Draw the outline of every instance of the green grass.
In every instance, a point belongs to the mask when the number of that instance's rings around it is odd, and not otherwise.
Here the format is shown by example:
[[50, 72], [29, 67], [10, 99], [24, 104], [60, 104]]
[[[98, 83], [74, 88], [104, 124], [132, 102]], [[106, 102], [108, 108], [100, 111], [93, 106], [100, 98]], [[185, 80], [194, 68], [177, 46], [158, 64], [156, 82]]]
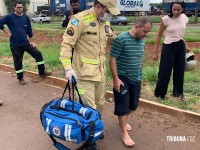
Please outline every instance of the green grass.
[[173, 102], [172, 101], [172, 100], [165, 98], [165, 100], [161, 100], [160, 102], [160, 100], [158, 101], [159, 103], [171, 106]]
[[[149, 16], [152, 21], [152, 22], [157, 23], [159, 23], [161, 18], [161, 16]], [[131, 23], [135, 23], [135, 21], [140, 17], [136, 16], [126, 16], [126, 18], [130, 20]]]
[[[160, 21], [163, 16], [163, 15], [159, 16], [149, 16], [153, 23], [160, 23]], [[135, 22], [137, 19], [138, 18], [141, 16], [126, 16], [126, 18], [130, 20], [131, 23], [135, 23]], [[189, 23], [194, 23], [194, 17], [189, 17]], [[200, 23], [200, 19], [198, 19], [198, 23]]]
[[200, 53], [200, 48], [194, 48], [192, 49], [193, 53]]
[[32, 27], [35, 28], [41, 28], [54, 29], [64, 29], [61, 27], [61, 23], [57, 22], [53, 22], [49, 23], [32, 23]]
[[189, 101], [180, 101], [178, 104], [178, 108], [186, 110], [188, 110], [192, 111], [192, 110], [191, 106], [190, 108], [191, 104], [193, 105], [197, 103], [198, 102], [197, 99], [192, 99]]
[[5, 56], [3, 57], [7, 56], [11, 56], [10, 45], [8, 41], [6, 42], [0, 42], [0, 56]]
[[143, 73], [143, 81], [148, 82], [156, 82], [157, 80], [157, 78], [158, 74], [157, 76], [158, 71], [158, 67], [157, 66], [153, 66], [149, 65], [149, 66], [144, 67], [142, 71]]

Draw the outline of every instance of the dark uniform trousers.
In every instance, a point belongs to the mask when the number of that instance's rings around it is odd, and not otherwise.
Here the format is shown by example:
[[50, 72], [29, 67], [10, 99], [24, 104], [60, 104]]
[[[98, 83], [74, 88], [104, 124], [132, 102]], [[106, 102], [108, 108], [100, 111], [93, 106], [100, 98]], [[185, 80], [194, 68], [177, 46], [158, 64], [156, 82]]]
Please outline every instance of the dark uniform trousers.
[[45, 69], [43, 58], [41, 53], [35, 46], [34, 48], [30, 45], [26, 45], [24, 46], [17, 46], [11, 47], [12, 54], [13, 56], [14, 64], [17, 76], [17, 79], [22, 79], [23, 77], [23, 66], [22, 68], [23, 56], [25, 51], [27, 52], [35, 59], [38, 66], [38, 71], [40, 76], [41, 75], [44, 73]]
[[172, 44], [163, 44], [161, 55], [160, 65], [159, 69], [158, 78], [157, 84], [155, 90], [155, 94], [156, 96], [165, 97], [165, 96], [167, 92], [168, 86], [169, 83], [172, 70], [173, 68], [173, 94], [177, 96], [179, 96], [184, 93], [183, 92], [184, 75], [185, 61], [185, 46], [183, 41], [181, 39], [180, 41], [171, 43]]

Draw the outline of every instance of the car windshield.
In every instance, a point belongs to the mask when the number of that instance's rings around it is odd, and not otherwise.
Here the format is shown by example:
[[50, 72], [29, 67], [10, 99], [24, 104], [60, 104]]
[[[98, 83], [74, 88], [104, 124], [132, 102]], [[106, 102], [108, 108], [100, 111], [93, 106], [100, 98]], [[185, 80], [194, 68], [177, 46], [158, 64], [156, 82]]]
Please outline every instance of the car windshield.
[[125, 20], [127, 19], [123, 16], [115, 16], [111, 19], [114, 20]]
[[123, 16], [118, 16], [118, 19], [123, 20], [127, 19]]

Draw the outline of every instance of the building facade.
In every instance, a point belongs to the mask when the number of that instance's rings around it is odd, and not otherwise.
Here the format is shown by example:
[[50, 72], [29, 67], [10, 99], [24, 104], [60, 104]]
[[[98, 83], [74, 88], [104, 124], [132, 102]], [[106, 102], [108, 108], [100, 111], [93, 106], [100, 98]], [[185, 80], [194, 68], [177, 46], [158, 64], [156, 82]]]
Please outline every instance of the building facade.
[[5, 0], [0, 0], [0, 16], [2, 16], [6, 14], [7, 13], [6, 8], [4, 1]]
[[41, 6], [48, 5], [48, 0], [31, 0], [30, 3], [28, 10], [28, 13], [32, 14], [36, 12], [37, 12], [37, 6]]

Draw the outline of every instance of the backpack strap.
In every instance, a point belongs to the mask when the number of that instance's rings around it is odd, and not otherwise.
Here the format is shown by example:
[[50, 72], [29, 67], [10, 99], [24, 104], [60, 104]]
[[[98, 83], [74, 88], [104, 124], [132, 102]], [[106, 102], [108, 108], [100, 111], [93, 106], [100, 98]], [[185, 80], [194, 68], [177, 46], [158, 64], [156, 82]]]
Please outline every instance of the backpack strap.
[[87, 143], [85, 143], [80, 147], [77, 149], [75, 150], [83, 150], [90, 146], [90, 144], [93, 144], [91, 143], [94, 137], [95, 125], [95, 121], [91, 121], [89, 125], [91, 127], [90, 134], [90, 135], [87, 141], [85, 142]]
[[59, 150], [70, 150], [70, 149], [66, 147], [62, 144], [56, 141], [53, 136], [49, 135], [49, 136], [53, 142], [53, 145]]

